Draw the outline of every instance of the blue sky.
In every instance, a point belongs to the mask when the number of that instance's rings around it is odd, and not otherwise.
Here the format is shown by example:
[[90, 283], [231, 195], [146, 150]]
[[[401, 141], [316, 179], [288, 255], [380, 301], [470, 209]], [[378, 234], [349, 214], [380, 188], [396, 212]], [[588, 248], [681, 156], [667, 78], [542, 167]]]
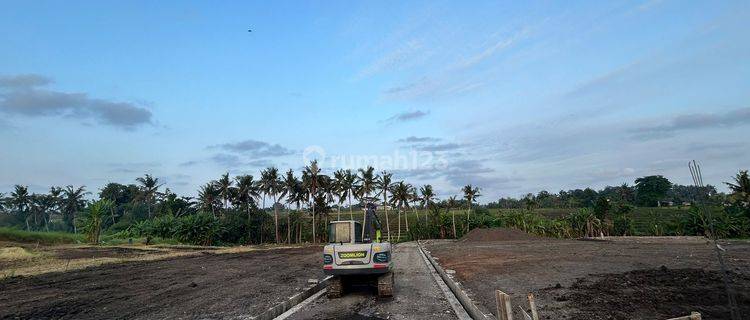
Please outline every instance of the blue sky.
[[631, 183], [639, 176], [662, 173], [676, 183], [689, 184], [688, 159], [702, 161], [706, 182], [717, 185], [750, 166], [750, 142], [746, 139], [750, 120], [750, 4], [746, 1], [645, 1], [473, 2], [323, 2], [277, 1], [273, 2], [1, 1], [0, 10], [0, 193], [20, 183], [42, 192], [52, 185], [85, 185], [93, 192], [109, 181], [129, 183], [146, 172], [162, 178], [168, 187], [182, 194], [194, 195], [198, 186], [226, 172], [255, 174], [268, 165], [299, 170], [307, 159], [318, 157], [327, 171], [339, 166], [354, 167], [371, 163], [415, 184], [432, 183], [441, 197], [453, 194], [469, 182], [483, 188], [483, 202], [528, 192]]

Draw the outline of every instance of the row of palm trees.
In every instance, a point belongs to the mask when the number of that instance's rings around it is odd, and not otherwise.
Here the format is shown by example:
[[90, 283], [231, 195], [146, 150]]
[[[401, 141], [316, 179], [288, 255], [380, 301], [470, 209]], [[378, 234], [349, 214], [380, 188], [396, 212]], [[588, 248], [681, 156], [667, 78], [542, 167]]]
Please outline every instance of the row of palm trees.
[[[30, 194], [27, 186], [16, 185], [7, 198], [0, 193], [0, 212], [9, 212], [18, 216], [23, 219], [27, 230], [35, 229], [41, 227], [48, 231], [52, 217], [57, 214], [69, 221], [75, 221], [77, 214], [85, 208], [86, 204], [84, 197], [88, 194], [83, 186], [76, 188], [72, 186], [67, 186], [66, 188], [56, 187], [51, 187], [48, 193], [44, 194]], [[75, 224], [73, 224], [73, 231], [76, 232]]]
[[[283, 242], [279, 229], [279, 210], [283, 202], [290, 208], [296, 205], [297, 211], [306, 206], [312, 217], [312, 236], [314, 240], [318, 239], [315, 219], [321, 214], [327, 213], [336, 205], [337, 219], [341, 219], [341, 210], [344, 205], [348, 204], [349, 218], [354, 219], [354, 211], [353, 199], [362, 203], [369, 202], [380, 202], [385, 212], [386, 233], [391, 241], [389, 207], [398, 208], [398, 237], [401, 238], [401, 215], [411, 207], [419, 220], [418, 206], [425, 208], [433, 206], [438, 200], [431, 185], [425, 185], [418, 189], [403, 181], [394, 182], [392, 173], [386, 171], [376, 174], [373, 166], [355, 171], [348, 169], [338, 169], [331, 175], [322, 174], [317, 161], [313, 161], [302, 170], [300, 178], [290, 168], [283, 176], [276, 167], [270, 167], [262, 170], [258, 179], [251, 175], [240, 175], [231, 179], [228, 173], [202, 186], [198, 193], [198, 205], [205, 211], [218, 215], [234, 207], [245, 210], [249, 219], [254, 207], [267, 208], [266, 199], [271, 200], [274, 220], [274, 236], [277, 243]], [[470, 220], [471, 206], [480, 195], [479, 188], [467, 184], [463, 189], [463, 197], [469, 205], [466, 218]], [[287, 213], [287, 242], [291, 242], [291, 218]], [[451, 209], [459, 203], [455, 195], [446, 202]], [[456, 235], [455, 212], [453, 218], [453, 234]], [[409, 230], [408, 219], [404, 219], [407, 233]]]
[[[282, 242], [279, 226], [279, 210], [285, 203], [287, 208], [306, 209], [312, 218], [312, 234], [314, 241], [318, 238], [316, 219], [323, 215], [327, 218], [332, 208], [336, 209], [337, 219], [341, 219], [341, 209], [348, 206], [349, 218], [354, 220], [354, 208], [357, 204], [368, 202], [380, 203], [385, 211], [386, 234], [391, 241], [389, 208], [397, 208], [398, 216], [397, 238], [401, 238], [401, 221], [405, 210], [412, 208], [419, 221], [417, 207], [428, 208], [439, 202], [431, 185], [424, 185], [418, 189], [405, 181], [394, 181], [392, 173], [384, 171], [377, 174], [373, 167], [355, 170], [343, 169], [337, 170], [330, 175], [323, 174], [316, 161], [312, 161], [297, 177], [292, 169], [282, 174], [274, 167], [263, 169], [257, 179], [252, 175], [241, 175], [231, 178], [228, 173], [202, 186], [198, 191], [197, 204], [191, 197], [183, 198], [187, 206], [197, 205], [200, 210], [218, 216], [232, 210], [242, 210], [250, 219], [255, 208], [267, 209], [267, 199], [271, 202], [274, 221], [274, 238], [277, 243]], [[90, 194], [85, 187], [52, 187], [48, 194], [30, 194], [26, 186], [17, 185], [7, 198], [0, 194], [0, 212], [14, 213], [25, 220], [27, 230], [48, 230], [53, 216], [60, 215], [73, 232], [77, 232], [76, 215], [87, 207], [86, 195]], [[157, 177], [147, 174], [136, 179], [137, 187], [131, 201], [145, 207], [149, 218], [153, 218], [155, 208], [166, 200], [171, 192], [159, 190], [163, 185]], [[469, 220], [472, 205], [480, 195], [478, 188], [468, 185], [463, 188], [463, 198], [468, 205], [467, 216]], [[292, 242], [291, 214], [287, 214], [286, 242]], [[458, 207], [457, 196], [452, 196], [445, 202], [449, 210]], [[110, 192], [105, 192], [109, 185], [100, 192], [100, 197], [115, 201]], [[453, 234], [456, 235], [455, 211], [453, 217]], [[404, 218], [406, 231], [409, 232], [409, 220]], [[112, 211], [112, 224], [116, 220]]]
[[[4, 212], [15, 215], [24, 221], [27, 231], [43, 229], [48, 232], [53, 217], [59, 216], [74, 233], [78, 233], [76, 222], [79, 213], [87, 207], [88, 203], [86, 196], [92, 193], [87, 191], [85, 186], [76, 187], [69, 185], [64, 188], [55, 186], [51, 187], [47, 193], [30, 193], [27, 186], [15, 185], [13, 191], [6, 196], [0, 192], [0, 213]], [[163, 185], [157, 177], [148, 174], [135, 179], [138, 183], [136, 196], [133, 201], [145, 205], [149, 218], [153, 217], [153, 209], [161, 197], [169, 193], [168, 188], [166, 193], [159, 192], [159, 188]], [[112, 219], [114, 223], [114, 215]]]

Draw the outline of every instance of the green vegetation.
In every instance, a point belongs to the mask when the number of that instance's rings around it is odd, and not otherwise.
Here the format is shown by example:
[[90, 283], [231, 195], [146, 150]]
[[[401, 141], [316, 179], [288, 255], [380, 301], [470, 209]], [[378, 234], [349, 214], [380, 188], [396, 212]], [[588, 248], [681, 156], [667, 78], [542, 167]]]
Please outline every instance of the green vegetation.
[[[45, 194], [30, 194], [27, 187], [18, 185], [7, 197], [0, 195], [0, 225], [13, 227], [0, 229], [0, 240], [52, 243], [88, 242], [93, 243], [117, 243], [133, 241], [179, 243], [205, 245], [318, 242], [325, 241], [325, 225], [332, 219], [361, 219], [361, 203], [372, 202], [381, 204], [379, 215], [385, 224], [385, 235], [392, 241], [433, 238], [456, 238], [477, 227], [513, 227], [544, 236], [569, 237], [608, 235], [706, 235], [711, 220], [719, 237], [748, 237], [750, 233], [750, 182], [746, 171], [740, 171], [728, 185], [732, 194], [718, 193], [712, 185], [701, 188], [673, 184], [660, 175], [637, 178], [633, 187], [626, 184], [597, 191], [590, 188], [564, 191], [554, 194], [544, 191], [518, 199], [502, 198], [484, 205], [475, 204], [481, 189], [470, 184], [462, 188], [462, 193], [440, 201], [431, 185], [415, 187], [404, 181], [393, 181], [392, 174], [384, 171], [377, 175], [372, 167], [356, 170], [337, 170], [330, 176], [323, 173], [314, 160], [297, 177], [291, 169], [282, 175], [275, 167], [262, 170], [258, 181], [251, 174], [232, 177], [227, 174], [202, 186], [196, 198], [178, 196], [160, 183], [159, 179], [148, 174], [135, 180], [137, 184], [110, 183], [101, 189], [94, 200], [84, 199], [89, 194], [84, 187], [53, 187]], [[697, 198], [711, 216], [713, 220], [696, 205]]]
[[52, 232], [32, 231], [28, 231], [5, 227], [0, 227], [0, 241], [8, 241], [24, 243], [56, 244], [77, 243], [83, 243], [85, 240], [85, 236], [80, 234], [75, 234], [64, 232]]

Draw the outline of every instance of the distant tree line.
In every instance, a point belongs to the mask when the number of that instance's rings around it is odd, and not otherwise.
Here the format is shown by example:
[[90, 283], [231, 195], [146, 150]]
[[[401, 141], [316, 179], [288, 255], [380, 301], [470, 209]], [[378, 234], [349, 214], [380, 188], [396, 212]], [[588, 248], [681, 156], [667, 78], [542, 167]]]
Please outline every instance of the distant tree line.
[[[673, 184], [663, 176], [648, 176], [636, 179], [634, 185], [609, 186], [597, 191], [590, 188], [564, 191], [554, 194], [544, 191], [521, 198], [503, 198], [485, 205], [475, 205], [481, 195], [478, 187], [468, 185], [462, 188], [462, 194], [439, 200], [431, 185], [416, 187], [404, 181], [394, 181], [391, 173], [384, 171], [377, 174], [372, 167], [356, 170], [338, 170], [329, 175], [323, 174], [314, 160], [298, 175], [291, 169], [282, 174], [275, 166], [262, 170], [259, 176], [243, 175], [232, 177], [226, 174], [200, 187], [197, 198], [180, 196], [164, 186], [159, 179], [147, 174], [136, 179], [134, 184], [109, 183], [93, 195], [82, 186], [53, 187], [46, 193], [29, 193], [27, 186], [16, 185], [10, 193], [0, 195], [0, 226], [11, 226], [31, 231], [62, 231], [87, 234], [92, 242], [97, 242], [102, 233], [119, 237], [173, 238], [184, 242], [200, 244], [235, 243], [285, 243], [325, 241], [326, 223], [331, 219], [354, 218], [353, 210], [358, 210], [363, 202], [377, 202], [384, 211], [386, 235], [402, 239], [402, 227], [409, 237], [457, 236], [480, 224], [475, 220], [473, 212], [483, 212], [492, 208], [512, 208], [532, 210], [536, 208], [591, 208], [591, 217], [604, 223], [612, 219], [607, 215], [627, 213], [631, 206], [656, 206], [663, 203], [690, 204], [697, 200], [739, 209], [740, 215], [750, 216], [750, 182], [747, 171], [741, 171], [727, 184], [731, 194], [718, 193], [712, 185], [701, 188]], [[390, 230], [392, 212], [397, 220], [396, 230]], [[465, 216], [456, 217], [455, 209], [465, 209]], [[406, 214], [410, 208], [416, 219], [411, 221]], [[569, 217], [572, 225], [581, 223]]]
[[[619, 186], [607, 186], [599, 191], [589, 188], [582, 189], [562, 190], [557, 193], [551, 193], [545, 190], [540, 191], [536, 194], [530, 193], [521, 198], [504, 197], [495, 202], [487, 203], [487, 208], [575, 208], [588, 207], [593, 208], [596, 204], [598, 199], [603, 198], [619, 203], [643, 207], [672, 206], [687, 206], [694, 204], [696, 200], [704, 200], [709, 199], [714, 202], [720, 202], [729, 200], [726, 194], [717, 192], [714, 186], [708, 185], [701, 187], [674, 184], [661, 175], [654, 175], [637, 178], [632, 186], [625, 183]], [[743, 173], [746, 177], [746, 171], [741, 171], [735, 179], [742, 179]], [[734, 182], [742, 185], [742, 182]]]
[[[344, 217], [354, 218], [354, 209], [361, 208], [363, 202], [377, 202], [385, 209], [385, 225], [387, 236], [391, 237], [389, 208], [395, 208], [399, 226], [392, 232], [401, 237], [401, 221], [409, 233], [409, 221], [404, 214], [408, 209], [425, 208], [434, 205], [437, 199], [431, 185], [416, 187], [404, 181], [393, 181], [392, 174], [384, 171], [378, 175], [373, 167], [356, 170], [337, 170], [331, 175], [323, 174], [314, 160], [297, 176], [292, 169], [282, 174], [275, 166], [262, 170], [257, 178], [252, 175], [241, 175], [231, 178], [228, 173], [200, 187], [197, 197], [179, 196], [163, 185], [158, 178], [147, 174], [136, 179], [134, 184], [107, 183], [91, 201], [85, 197], [92, 194], [82, 186], [52, 187], [47, 194], [30, 194], [26, 186], [17, 185], [7, 196], [0, 193], [0, 225], [19, 227], [29, 231], [47, 231], [86, 232], [97, 242], [101, 230], [124, 237], [155, 237], [174, 238], [194, 243], [207, 244], [220, 242], [233, 243], [287, 243], [325, 240], [325, 227], [335, 209], [336, 219], [340, 218], [345, 207]], [[471, 206], [480, 195], [477, 187], [468, 185], [463, 188], [463, 203], [467, 204], [466, 219], [470, 219]]]

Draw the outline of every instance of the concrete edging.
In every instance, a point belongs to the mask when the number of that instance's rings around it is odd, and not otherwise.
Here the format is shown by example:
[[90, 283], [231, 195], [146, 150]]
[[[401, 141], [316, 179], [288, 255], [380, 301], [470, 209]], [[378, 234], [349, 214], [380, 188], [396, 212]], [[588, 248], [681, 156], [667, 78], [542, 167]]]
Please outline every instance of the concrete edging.
[[426, 256], [429, 261], [446, 284], [469, 315], [474, 319], [494, 319], [494, 317], [489, 317], [479, 310], [473, 302], [463, 290], [461, 290], [457, 283], [450, 278], [440, 265], [436, 262], [429, 252], [430, 251], [424, 249], [420, 241], [417, 241], [418, 247]]
[[307, 288], [302, 292], [296, 294], [287, 300], [276, 305], [270, 308], [264, 312], [258, 315], [250, 317], [250, 319], [261, 320], [271, 320], [281, 315], [288, 310], [320, 291], [326, 288], [327, 285], [332, 276], [328, 276], [319, 282], [319, 283]]

